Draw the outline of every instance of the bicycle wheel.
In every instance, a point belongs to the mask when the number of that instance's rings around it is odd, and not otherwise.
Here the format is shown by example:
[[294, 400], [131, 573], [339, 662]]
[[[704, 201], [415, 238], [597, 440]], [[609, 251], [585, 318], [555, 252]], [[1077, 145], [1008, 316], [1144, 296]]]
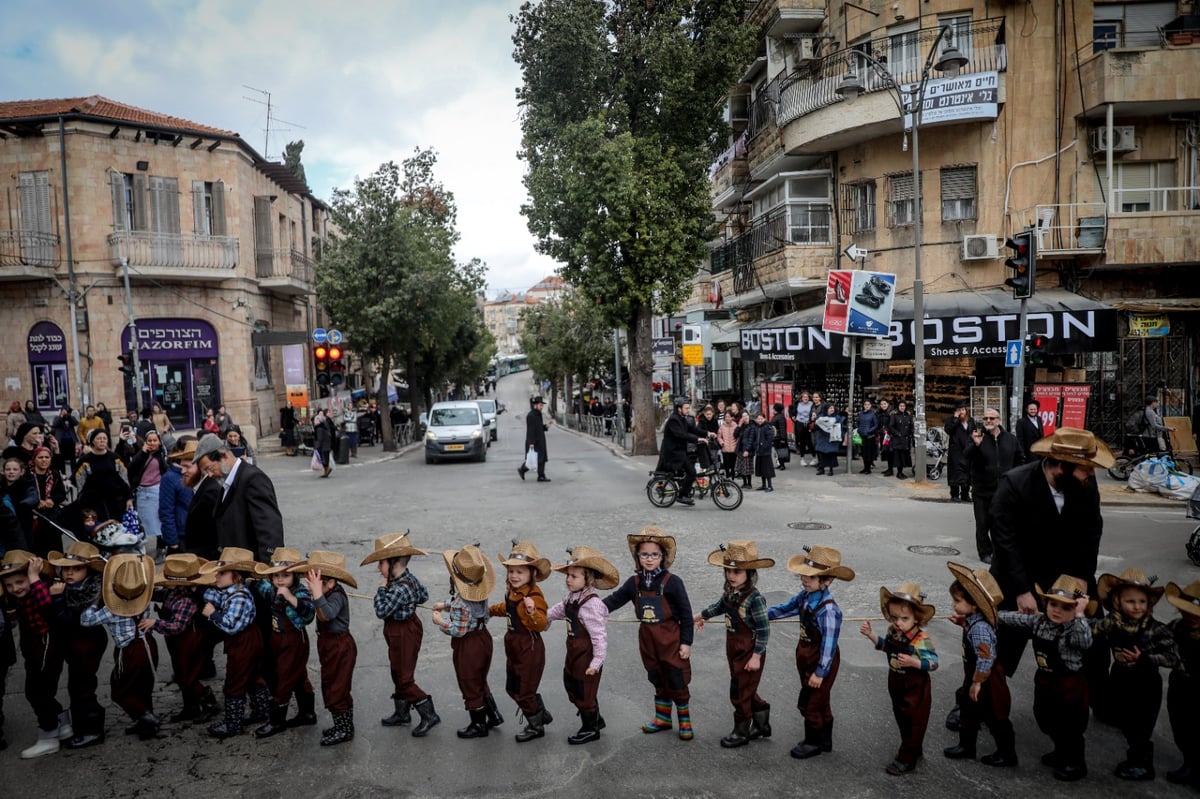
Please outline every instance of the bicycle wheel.
[[675, 481], [668, 477], [655, 476], [650, 479], [646, 485], [646, 491], [649, 501], [657, 507], [666, 508], [674, 504], [678, 494], [678, 489]]
[[1134, 459], [1124, 456], [1120, 456], [1115, 459], [1114, 465], [1108, 469], [1108, 473], [1114, 480], [1127, 481], [1135, 465]]
[[743, 499], [742, 488], [733, 480], [721, 479], [711, 486], [712, 498], [717, 507], [723, 510], [732, 511], [739, 507]]
[[1193, 467], [1189, 460], [1178, 459], [1174, 461], [1174, 465], [1177, 470], [1184, 472], [1189, 475], [1193, 475]]

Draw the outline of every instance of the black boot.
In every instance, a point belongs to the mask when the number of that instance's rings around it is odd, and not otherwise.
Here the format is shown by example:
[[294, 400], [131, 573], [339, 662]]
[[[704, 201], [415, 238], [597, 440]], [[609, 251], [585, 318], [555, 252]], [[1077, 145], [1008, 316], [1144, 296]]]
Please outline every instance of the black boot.
[[105, 739], [105, 712], [103, 708], [99, 708], [86, 716], [73, 725], [75, 734], [71, 739], [62, 744], [68, 749], [80, 749], [102, 744]]
[[261, 739], [268, 738], [283, 732], [288, 728], [286, 719], [288, 710], [288, 704], [274, 705], [269, 709], [269, 719], [267, 723], [255, 730], [255, 737]]
[[820, 755], [822, 751], [821, 741], [822, 733], [807, 722], [805, 722], [805, 736], [804, 740], [793, 747], [790, 753], [793, 758], [800, 759], [806, 759]]
[[206, 686], [199, 699], [199, 712], [195, 720], [198, 723], [210, 721], [221, 713], [221, 708], [214, 694], [210, 688]]
[[401, 698], [397, 695], [393, 694], [394, 710], [393, 714], [385, 718], [381, 719], [381, 725], [388, 727], [406, 725], [411, 722], [411, 712], [409, 703]]
[[751, 719], [744, 719], [746, 720], [735, 721], [735, 725], [730, 734], [720, 739], [720, 746], [724, 748], [737, 748], [748, 744], [750, 740], [751, 730]]
[[1018, 765], [1018, 758], [1015, 747], [1015, 733], [1010, 721], [1006, 721], [991, 725], [990, 729], [998, 749], [992, 754], [981, 757], [980, 762], [986, 765], [994, 767], [1014, 767]]
[[545, 724], [543, 712], [540, 710], [534, 713], [526, 715], [526, 728], [515, 736], [516, 741], [520, 743], [543, 737]]
[[287, 727], [310, 726], [315, 726], [317, 723], [317, 718], [315, 712], [315, 693], [296, 693], [298, 712], [296, 716], [286, 721]]
[[977, 752], [977, 730], [960, 729], [958, 744], [944, 749], [943, 753], [946, 758], [954, 760], [966, 760], [975, 759]]
[[194, 721], [201, 715], [201, 706], [198, 699], [185, 699], [183, 707], [180, 711], [171, 715], [168, 720], [173, 724]]
[[136, 723], [137, 729], [137, 734], [140, 740], [150, 740], [156, 738], [160, 729], [161, 723], [157, 716], [152, 712], [147, 712], [140, 717]]
[[353, 708], [343, 713], [334, 714], [334, 726], [321, 738], [320, 746], [331, 746], [347, 742], [354, 738]]
[[1113, 772], [1120, 779], [1131, 781], [1152, 781], [1155, 777], [1155, 770], [1153, 764], [1153, 743], [1147, 742], [1129, 748], [1127, 755], [1127, 760], [1119, 764]]
[[428, 696], [411, 706], [418, 712], [421, 720], [413, 729], [411, 733], [413, 737], [424, 737], [429, 731], [433, 727], [440, 723], [440, 718], [437, 714], [434, 708], [431, 697]]
[[504, 721], [503, 717], [500, 713], [493, 695], [487, 693], [484, 698], [485, 703], [484, 707], [486, 714], [486, 723], [489, 728], [500, 726]]
[[242, 734], [246, 704], [245, 698], [232, 698], [226, 697], [225, 704], [224, 720], [208, 726], [207, 730], [209, 735], [214, 738], [223, 739]]
[[770, 738], [772, 733], [770, 723], [770, 707], [768, 707], [758, 710], [752, 712], [752, 724], [749, 735], [750, 740], [762, 738]]
[[[955, 705], [948, 714], [945, 721], [945, 728], [951, 731], [959, 732], [961, 728], [961, 706]], [[890, 476], [892, 472], [888, 471], [885, 475]]]
[[581, 711], [582, 724], [580, 730], [575, 734], [568, 737], [568, 743], [572, 745], [579, 745], [588, 743], [600, 739], [600, 730], [604, 726], [598, 711], [588, 712]]
[[487, 737], [489, 733], [489, 729], [487, 721], [487, 712], [486, 707], [469, 710], [470, 722], [467, 726], [457, 731], [457, 737], [464, 739], [470, 739], [483, 737]]
[[882, 471], [882, 476], [888, 477], [893, 476], [894, 473], [892, 468], [889, 467], [888, 469], [883, 472]]
[[819, 744], [822, 752], [827, 753], [833, 750], [832, 740], [833, 728], [833, 720], [826, 721], [820, 732], [820, 739]]
[[540, 693], [535, 695], [538, 705], [538, 709], [542, 716], [542, 721], [544, 725], [548, 725], [552, 723], [553, 719], [546, 707]]
[[247, 725], [266, 723], [270, 717], [270, 710], [272, 706], [270, 693], [268, 689], [263, 687], [253, 689], [250, 699], [250, 704], [251, 714], [244, 720]]

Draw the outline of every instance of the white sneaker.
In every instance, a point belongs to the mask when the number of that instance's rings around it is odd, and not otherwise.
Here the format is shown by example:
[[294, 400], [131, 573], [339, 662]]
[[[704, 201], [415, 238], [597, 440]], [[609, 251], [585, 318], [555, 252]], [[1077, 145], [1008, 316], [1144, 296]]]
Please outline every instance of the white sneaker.
[[32, 759], [59, 752], [60, 748], [59, 740], [57, 736], [58, 732], [57, 728], [49, 731], [45, 731], [38, 728], [38, 739], [36, 743], [30, 747], [22, 751], [20, 755], [20, 759]]
[[60, 740], [69, 740], [74, 736], [74, 732], [72, 724], [69, 710], [64, 710], [59, 717], [59, 724], [56, 737]]

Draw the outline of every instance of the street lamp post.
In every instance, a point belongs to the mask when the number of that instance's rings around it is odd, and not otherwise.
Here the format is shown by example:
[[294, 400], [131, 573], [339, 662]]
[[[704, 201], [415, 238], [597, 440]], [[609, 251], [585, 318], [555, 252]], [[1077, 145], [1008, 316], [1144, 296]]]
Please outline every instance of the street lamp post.
[[[919, 132], [926, 89], [933, 69], [953, 76], [969, 60], [953, 46], [951, 28], [942, 26], [927, 55], [919, 83], [908, 92], [908, 111], [912, 119], [912, 177], [914, 212], [914, 279], [913, 284], [914, 306], [914, 446], [915, 450], [914, 479], [920, 481], [926, 479], [926, 455], [924, 445], [926, 428], [925, 385], [924, 295], [922, 273], [922, 203], [919, 164]], [[852, 57], [863, 60], [883, 78], [890, 97], [894, 100], [903, 122], [906, 110], [904, 94], [887, 66], [866, 52], [855, 51]], [[848, 101], [852, 101], [866, 89], [852, 70], [846, 74], [836, 91]], [[949, 41], [935, 64], [934, 57], [943, 38]]]

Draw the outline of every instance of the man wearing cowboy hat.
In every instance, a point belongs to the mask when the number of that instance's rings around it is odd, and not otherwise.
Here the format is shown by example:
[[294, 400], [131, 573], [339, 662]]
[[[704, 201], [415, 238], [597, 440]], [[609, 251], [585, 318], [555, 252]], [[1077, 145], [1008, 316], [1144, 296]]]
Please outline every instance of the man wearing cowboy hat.
[[[1103, 525], [1095, 469], [1112, 467], [1114, 460], [1107, 447], [1088, 431], [1065, 426], [1033, 444], [1031, 452], [1039, 457], [1000, 476], [991, 508], [994, 555], [990, 570], [1005, 597], [999, 608], [1029, 614], [1039, 613], [1034, 593], [1034, 584], [1049, 585], [1062, 573], [1084, 578], [1088, 595], [1095, 596], [1097, 561]], [[1006, 675], [1012, 678], [1029, 639], [1018, 630], [1002, 627], [998, 632], [998, 655]]]

